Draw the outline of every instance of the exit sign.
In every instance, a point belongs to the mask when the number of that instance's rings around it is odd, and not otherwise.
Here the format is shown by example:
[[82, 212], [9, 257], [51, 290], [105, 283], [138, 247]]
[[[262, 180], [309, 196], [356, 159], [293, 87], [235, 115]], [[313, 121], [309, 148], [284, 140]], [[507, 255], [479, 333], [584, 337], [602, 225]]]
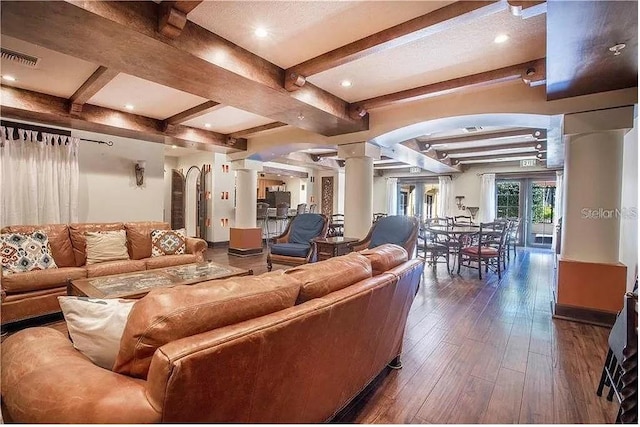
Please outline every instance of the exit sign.
[[537, 159], [528, 159], [524, 160], [521, 160], [520, 162], [520, 166], [522, 167], [526, 167], [537, 166]]
[[417, 167], [410, 167], [410, 170], [409, 168], [410, 173], [419, 173], [421, 172], [421, 168]]

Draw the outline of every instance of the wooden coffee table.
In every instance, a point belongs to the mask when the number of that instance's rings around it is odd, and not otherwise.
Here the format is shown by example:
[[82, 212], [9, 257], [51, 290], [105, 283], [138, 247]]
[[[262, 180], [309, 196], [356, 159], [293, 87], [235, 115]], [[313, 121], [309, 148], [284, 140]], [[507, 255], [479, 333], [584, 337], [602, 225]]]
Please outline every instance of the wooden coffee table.
[[238, 276], [252, 275], [254, 271], [219, 264], [212, 262], [203, 262], [150, 270], [99, 277], [71, 280], [67, 286], [67, 294], [74, 296], [84, 296], [92, 298], [127, 298], [132, 299], [141, 298], [153, 289], [172, 287], [178, 285], [188, 285], [216, 279], [221, 279]]

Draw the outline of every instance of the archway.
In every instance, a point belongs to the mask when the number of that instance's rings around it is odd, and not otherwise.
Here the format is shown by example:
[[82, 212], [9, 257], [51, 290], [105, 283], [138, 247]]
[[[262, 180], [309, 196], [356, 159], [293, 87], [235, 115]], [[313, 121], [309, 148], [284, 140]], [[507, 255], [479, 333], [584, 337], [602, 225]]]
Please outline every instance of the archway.
[[185, 195], [185, 227], [187, 236], [191, 236], [195, 237], [198, 236], [198, 204], [199, 202], [200, 170], [197, 166], [193, 166], [188, 169], [186, 176]]

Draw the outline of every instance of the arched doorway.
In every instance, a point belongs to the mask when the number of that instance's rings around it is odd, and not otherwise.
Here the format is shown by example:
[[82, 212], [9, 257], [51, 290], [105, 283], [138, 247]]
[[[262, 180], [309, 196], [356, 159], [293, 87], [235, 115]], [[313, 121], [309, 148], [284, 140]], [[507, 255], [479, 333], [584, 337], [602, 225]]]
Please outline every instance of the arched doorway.
[[185, 219], [184, 224], [187, 236], [191, 236], [195, 237], [199, 235], [199, 216], [200, 170], [197, 166], [193, 166], [188, 169], [186, 176], [185, 195]]

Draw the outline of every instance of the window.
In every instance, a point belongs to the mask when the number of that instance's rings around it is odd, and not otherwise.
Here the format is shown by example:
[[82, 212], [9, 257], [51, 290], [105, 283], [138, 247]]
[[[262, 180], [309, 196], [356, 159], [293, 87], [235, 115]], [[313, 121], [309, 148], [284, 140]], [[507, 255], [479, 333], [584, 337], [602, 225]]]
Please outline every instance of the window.
[[497, 204], [496, 208], [497, 218], [511, 218], [520, 217], [520, 183], [515, 181], [500, 181], [496, 183], [497, 200]]

